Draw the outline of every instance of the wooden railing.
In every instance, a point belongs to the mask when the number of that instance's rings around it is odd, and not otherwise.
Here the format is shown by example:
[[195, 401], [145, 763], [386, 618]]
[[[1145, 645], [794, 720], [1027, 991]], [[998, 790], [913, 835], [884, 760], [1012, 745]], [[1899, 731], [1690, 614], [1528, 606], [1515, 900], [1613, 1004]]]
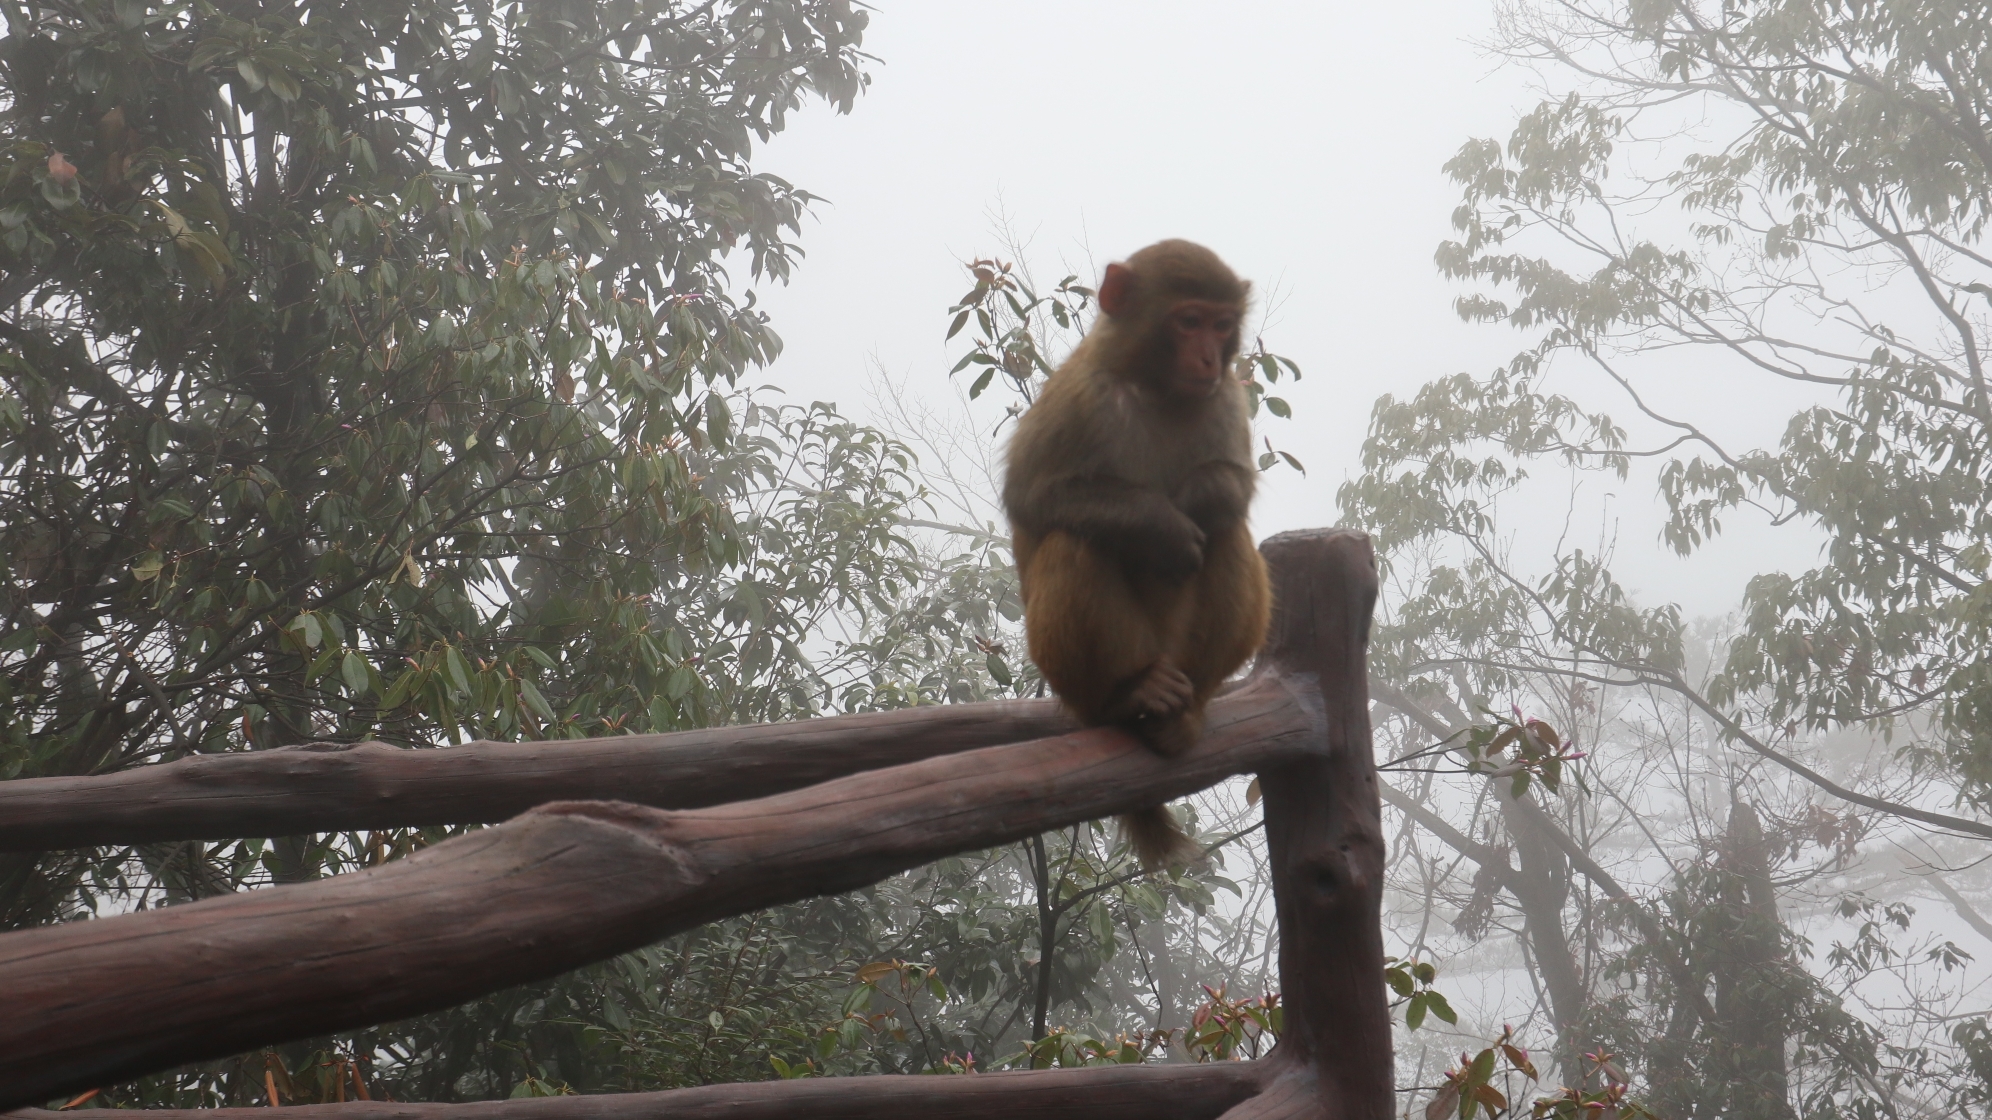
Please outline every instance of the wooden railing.
[[369, 743], [202, 757], [101, 777], [0, 782], [0, 850], [504, 821], [367, 871], [138, 913], [0, 935], [0, 1110], [266, 1045], [416, 1015], [612, 956], [716, 919], [798, 899], [851, 890], [935, 859], [1170, 800], [1247, 771], [1260, 774], [1279, 935], [1284, 1024], [1277, 1049], [1262, 1061], [922, 1077], [870, 1076], [724, 1085], [651, 1093], [447, 1105], [371, 1103], [299, 1106], [289, 1112], [474, 1120], [595, 1117], [873, 1117], [912, 1109], [938, 1117], [1198, 1118], [1303, 1116], [1387, 1120], [1394, 1112], [1380, 917], [1383, 847], [1368, 720], [1364, 649], [1377, 584], [1369, 541], [1357, 532], [1286, 533], [1264, 543], [1277, 600], [1272, 631], [1254, 676], [1213, 703], [1204, 740], [1185, 756], [1164, 760], [1118, 729], [1077, 730], [1048, 701], [977, 704], [692, 733], [406, 751]]

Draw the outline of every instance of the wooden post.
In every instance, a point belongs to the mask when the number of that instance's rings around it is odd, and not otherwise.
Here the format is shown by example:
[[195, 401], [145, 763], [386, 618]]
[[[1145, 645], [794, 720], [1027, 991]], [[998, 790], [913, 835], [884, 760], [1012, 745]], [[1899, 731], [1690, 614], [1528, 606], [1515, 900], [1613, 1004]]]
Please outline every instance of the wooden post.
[[1259, 1096], [1226, 1114], [1232, 1120], [1301, 1116], [1354, 1120], [1389, 1120], [1395, 1113], [1391, 1026], [1383, 974], [1381, 907], [1385, 853], [1368, 709], [1365, 651], [1378, 582], [1368, 535], [1343, 529], [1282, 533], [1261, 545], [1273, 577], [1275, 616], [1260, 668], [1286, 678], [1304, 698], [1303, 680], [1314, 684], [1326, 737], [1325, 749], [1260, 772], [1279, 935], [1284, 1032], [1273, 1059], [1288, 1064], [1288, 1072]]

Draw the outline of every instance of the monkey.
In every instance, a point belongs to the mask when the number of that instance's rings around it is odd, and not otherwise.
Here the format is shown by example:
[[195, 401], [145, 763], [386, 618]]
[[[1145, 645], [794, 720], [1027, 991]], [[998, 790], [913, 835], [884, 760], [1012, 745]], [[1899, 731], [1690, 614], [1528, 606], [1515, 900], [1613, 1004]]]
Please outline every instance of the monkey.
[[[1089, 331], [1021, 416], [1009, 443], [1002, 495], [1021, 584], [1028, 653], [1052, 691], [1084, 725], [1126, 727], [1167, 758], [1193, 747], [1202, 729], [1204, 708], [1217, 688], [1259, 650], [1267, 629], [1272, 601], [1266, 569], [1245, 521], [1256, 484], [1244, 387], [1232, 373], [1250, 288], [1210, 250], [1187, 241], [1166, 239], [1107, 267], [1095, 297], [1099, 313]], [[1165, 806], [1122, 816], [1122, 831], [1145, 867], [1187, 863], [1201, 854]]]

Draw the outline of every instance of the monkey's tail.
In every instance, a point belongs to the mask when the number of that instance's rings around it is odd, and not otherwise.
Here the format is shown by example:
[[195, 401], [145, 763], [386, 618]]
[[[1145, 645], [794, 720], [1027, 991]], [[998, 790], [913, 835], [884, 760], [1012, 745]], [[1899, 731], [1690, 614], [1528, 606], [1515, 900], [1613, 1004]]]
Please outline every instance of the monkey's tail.
[[1166, 806], [1157, 806], [1122, 815], [1118, 818], [1123, 834], [1144, 868], [1153, 870], [1176, 866], [1184, 866], [1203, 860], [1203, 849], [1185, 833], [1171, 810]]

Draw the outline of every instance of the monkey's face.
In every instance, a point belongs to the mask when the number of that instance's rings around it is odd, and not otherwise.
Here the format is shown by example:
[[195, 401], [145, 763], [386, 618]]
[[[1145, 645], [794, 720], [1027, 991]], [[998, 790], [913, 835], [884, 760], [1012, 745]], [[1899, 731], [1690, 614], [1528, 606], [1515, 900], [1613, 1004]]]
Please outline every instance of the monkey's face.
[[1175, 396], [1191, 399], [1207, 398], [1216, 392], [1239, 345], [1240, 317], [1236, 308], [1223, 303], [1198, 299], [1180, 299], [1170, 306], [1160, 326], [1160, 333], [1167, 342], [1167, 389]]

